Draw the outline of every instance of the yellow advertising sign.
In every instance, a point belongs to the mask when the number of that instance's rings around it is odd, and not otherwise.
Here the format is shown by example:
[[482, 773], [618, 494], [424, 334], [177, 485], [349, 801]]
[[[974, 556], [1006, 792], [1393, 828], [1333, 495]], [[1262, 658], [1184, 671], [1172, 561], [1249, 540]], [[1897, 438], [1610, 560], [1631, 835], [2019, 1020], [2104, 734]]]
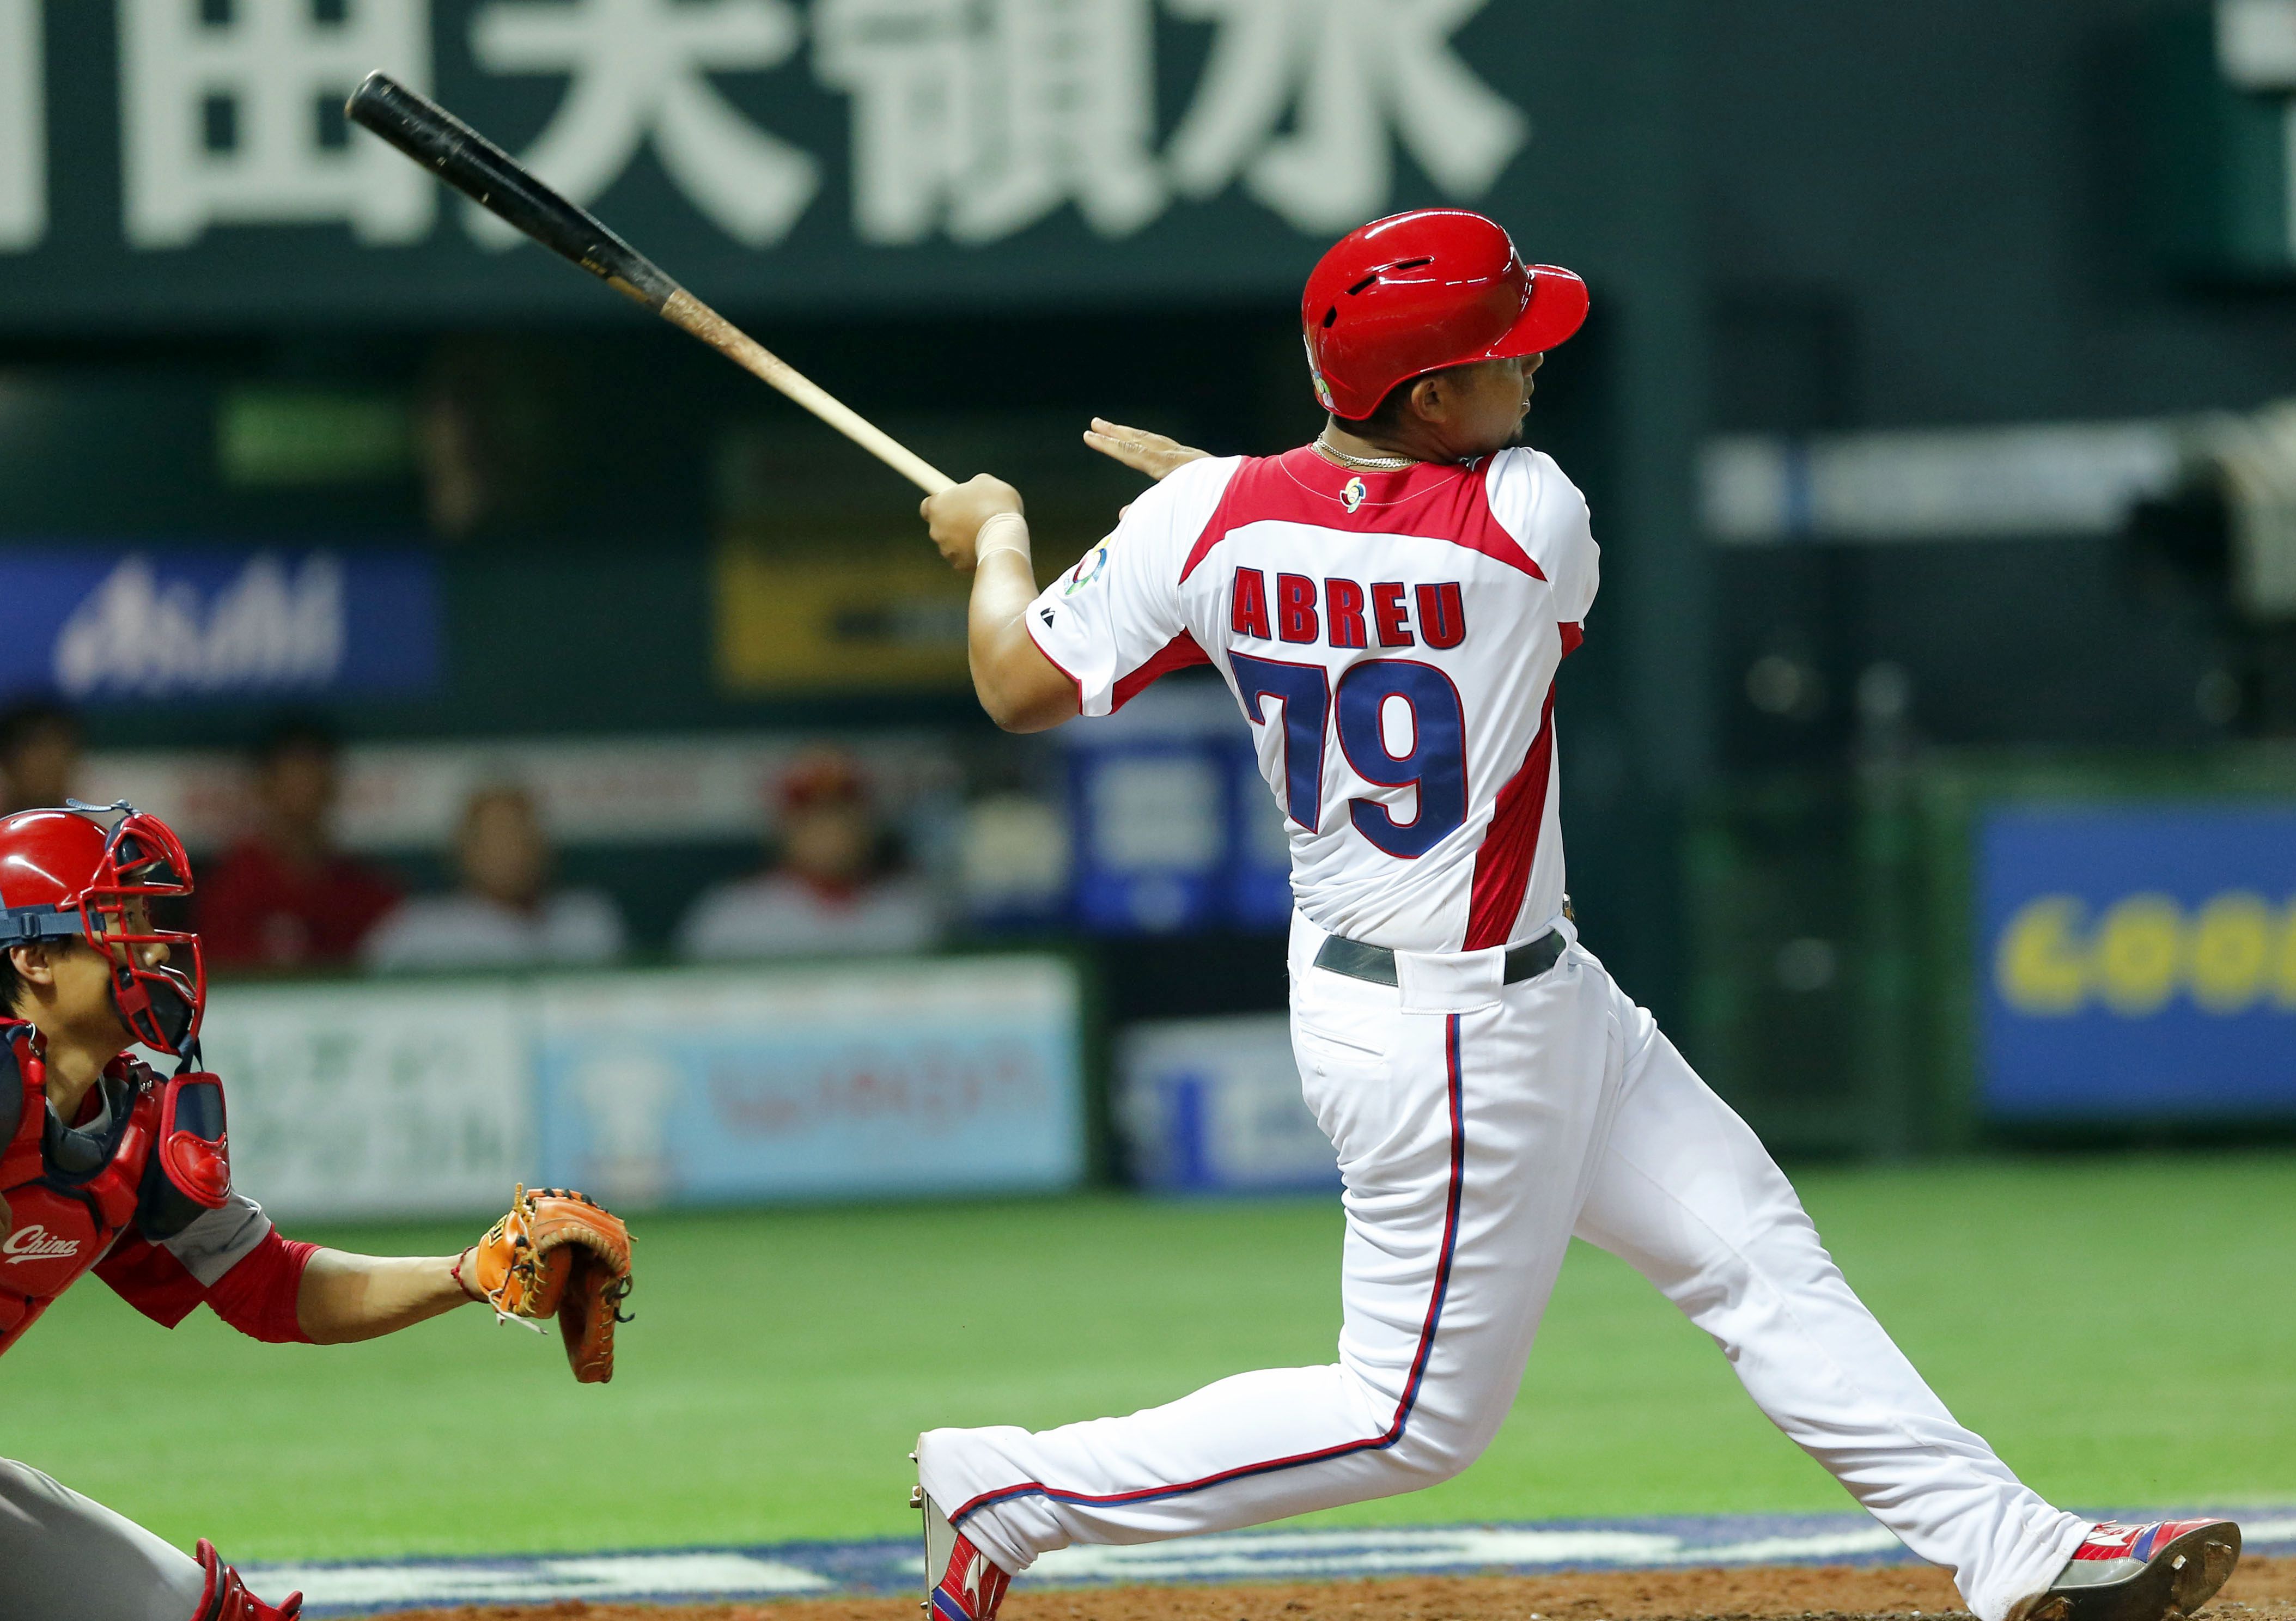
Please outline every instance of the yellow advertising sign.
[[2070, 1017], [2094, 1003], [2123, 1018], [2148, 1018], [2182, 990], [2204, 1014], [2233, 1015], [2260, 1007], [2296, 1011], [2296, 905], [2284, 907], [2259, 894], [2237, 889], [2220, 892], [2189, 912], [2165, 893], [2135, 893], [2118, 899], [2092, 920], [2079, 896], [2048, 894], [2030, 900], [2013, 915], [1996, 945], [1994, 981], [2003, 1001], [2019, 1012], [2033, 1017]]
[[857, 558], [799, 557], [740, 542], [727, 542], [718, 551], [714, 573], [717, 672], [722, 689], [741, 695], [834, 688], [933, 688], [961, 684], [967, 679], [964, 626], [969, 580], [955, 574], [927, 547], [891, 554], [865, 551]]

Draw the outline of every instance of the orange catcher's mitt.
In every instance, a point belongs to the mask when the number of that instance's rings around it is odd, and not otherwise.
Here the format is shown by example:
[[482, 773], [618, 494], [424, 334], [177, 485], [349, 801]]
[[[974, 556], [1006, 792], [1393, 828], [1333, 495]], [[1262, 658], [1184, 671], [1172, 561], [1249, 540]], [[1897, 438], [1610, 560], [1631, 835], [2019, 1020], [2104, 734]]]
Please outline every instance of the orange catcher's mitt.
[[542, 1319], [556, 1315], [574, 1375], [580, 1382], [605, 1382], [611, 1379], [615, 1325], [631, 1320], [619, 1310], [631, 1288], [630, 1236], [622, 1220], [577, 1191], [556, 1189], [528, 1190], [521, 1185], [509, 1212], [459, 1261], [455, 1274], [467, 1292], [493, 1306], [499, 1318]]

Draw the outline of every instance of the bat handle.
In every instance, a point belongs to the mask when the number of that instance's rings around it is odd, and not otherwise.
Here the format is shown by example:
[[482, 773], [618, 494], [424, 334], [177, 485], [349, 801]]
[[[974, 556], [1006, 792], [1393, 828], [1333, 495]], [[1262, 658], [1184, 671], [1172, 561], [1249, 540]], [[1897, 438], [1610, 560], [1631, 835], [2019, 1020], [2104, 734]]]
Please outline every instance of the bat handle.
[[663, 317], [717, 349], [874, 455], [931, 495], [955, 487], [955, 481], [863, 417], [722, 317], [713, 309], [681, 288], [672, 292], [660, 308]]

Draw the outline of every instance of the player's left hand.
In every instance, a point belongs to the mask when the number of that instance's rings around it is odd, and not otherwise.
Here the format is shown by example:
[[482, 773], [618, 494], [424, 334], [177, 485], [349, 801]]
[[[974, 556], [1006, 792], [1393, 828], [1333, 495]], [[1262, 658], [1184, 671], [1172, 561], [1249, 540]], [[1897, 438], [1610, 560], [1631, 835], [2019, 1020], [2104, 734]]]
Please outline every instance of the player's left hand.
[[1021, 495], [1013, 487], [984, 473], [944, 492], [927, 497], [921, 504], [920, 512], [929, 525], [931, 537], [945, 559], [960, 573], [971, 573], [976, 565], [975, 543], [982, 525], [997, 513], [1025, 514]]
[[1083, 437], [1086, 446], [1159, 482], [1181, 465], [1208, 456], [1210, 453], [1182, 444], [1169, 437], [1095, 417]]
[[499, 1316], [537, 1319], [557, 1316], [572, 1370], [580, 1382], [607, 1382], [612, 1376], [614, 1327], [628, 1319], [618, 1309], [631, 1289], [630, 1235], [621, 1220], [577, 1191], [554, 1189], [529, 1190], [520, 1186], [512, 1208], [459, 1262], [455, 1273], [465, 1291], [492, 1306]]

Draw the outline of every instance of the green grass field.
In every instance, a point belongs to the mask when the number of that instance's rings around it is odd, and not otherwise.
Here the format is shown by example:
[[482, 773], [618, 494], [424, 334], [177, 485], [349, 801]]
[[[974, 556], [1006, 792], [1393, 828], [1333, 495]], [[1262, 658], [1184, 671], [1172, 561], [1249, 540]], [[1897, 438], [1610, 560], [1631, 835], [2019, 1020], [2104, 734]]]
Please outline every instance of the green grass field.
[[[1228, 1371], [1329, 1360], [1336, 1322], [1337, 1210], [1324, 1203], [1192, 1204], [1089, 1197], [1052, 1201], [656, 1216], [640, 1223], [639, 1288], [611, 1387], [575, 1387], [556, 1345], [469, 1310], [366, 1347], [262, 1347], [201, 1314], [170, 1335], [91, 1281], [65, 1298], [4, 1363], [10, 1409], [0, 1452], [31, 1462], [185, 1544], [208, 1534], [236, 1559], [620, 1547], [908, 1534], [906, 1450], [922, 1427], [995, 1421], [1040, 1426], [1158, 1403]], [[2296, 1156], [2032, 1161], [1883, 1172], [1820, 1171], [1800, 1178], [1807, 1201], [1849, 1276], [1948, 1401], [2041, 1491], [2073, 1505], [2241, 1504], [2296, 1502]], [[1579, 1247], [1571, 1257], [1516, 1409], [1484, 1461], [1446, 1487], [1325, 1517], [1364, 1524], [1847, 1508], [1849, 1500], [1751, 1408], [1719, 1353], [1618, 1262]], [[447, 1251], [471, 1239], [460, 1225], [300, 1232], [373, 1252]]]

